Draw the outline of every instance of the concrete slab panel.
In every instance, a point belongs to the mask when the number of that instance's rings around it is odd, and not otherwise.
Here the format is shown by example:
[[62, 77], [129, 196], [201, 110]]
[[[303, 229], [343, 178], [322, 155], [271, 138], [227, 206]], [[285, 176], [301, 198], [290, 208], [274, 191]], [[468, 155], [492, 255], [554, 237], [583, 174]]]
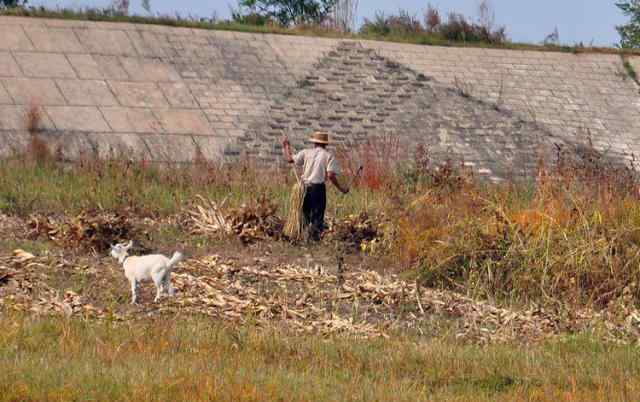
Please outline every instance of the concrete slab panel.
[[[38, 138], [44, 141], [50, 153], [55, 155], [65, 161], [75, 161], [83, 157], [90, 157], [91, 147], [83, 133], [59, 131], [46, 131], [37, 134]], [[23, 133], [26, 137], [28, 142], [29, 138], [28, 133]]]
[[54, 106], [66, 104], [65, 100], [52, 79], [20, 78], [14, 79], [4, 78], [0, 80], [11, 96], [16, 104], [20, 104], [24, 105], [33, 103], [39, 105], [45, 105]]
[[119, 58], [114, 56], [110, 56], [94, 55], [93, 57], [97, 64], [99, 69], [102, 74], [104, 78], [109, 79], [124, 80], [128, 80], [129, 76], [123, 67], [121, 63]]
[[[26, 115], [28, 110], [28, 106], [18, 105], [2, 105], [0, 108], [0, 130], [26, 130], [27, 126]], [[39, 130], [51, 130], [55, 128], [48, 116], [41, 110], [39, 114], [39, 118], [35, 128]]]
[[20, 132], [11, 130], [5, 131], [0, 129], [0, 137], [3, 139], [0, 142], [0, 158], [14, 157], [23, 153], [26, 148], [29, 138], [29, 134], [25, 132]]
[[87, 29], [75, 29], [75, 32], [84, 49], [90, 53], [105, 55], [132, 56], [137, 55], [129, 38], [124, 30], [109, 30]]
[[86, 106], [117, 106], [118, 102], [105, 81], [99, 80], [56, 80], [57, 84], [63, 95], [67, 100], [69, 105]]
[[185, 83], [181, 82], [177, 82], [175, 83], [159, 83], [159, 86], [171, 106], [178, 108], [199, 108], [198, 104]]
[[52, 52], [79, 53], [83, 52], [83, 48], [72, 29], [49, 28], [38, 26], [32, 26], [23, 28], [37, 51]]
[[139, 30], [137, 31], [127, 31], [127, 34], [136, 50], [137, 54], [142, 57], [153, 57], [157, 58], [162, 57], [167, 57], [167, 53], [164, 49], [163, 45], [166, 45], [166, 36], [146, 31]]
[[112, 131], [105, 121], [97, 107], [75, 106], [66, 106], [60, 107], [48, 106], [44, 108], [49, 116], [50, 116], [58, 130], [75, 131], [110, 132]]
[[154, 113], [158, 118], [164, 128], [165, 132], [175, 134], [193, 134], [206, 135], [211, 133], [212, 131], [206, 118], [200, 110], [180, 110], [171, 109], [167, 110], [155, 110]]
[[26, 51], [33, 50], [33, 46], [26, 35], [21, 27], [0, 24], [0, 38], [2, 38], [0, 41], [0, 50], [11, 50]]
[[132, 81], [156, 82], [179, 81], [181, 78], [178, 72], [173, 67], [158, 60], [127, 57], [122, 57], [120, 60], [123, 67]]
[[27, 26], [36, 25], [43, 26], [45, 22], [44, 19], [28, 17], [8, 16], [0, 16], [0, 25]]
[[102, 159], [117, 159], [124, 158], [137, 161], [142, 160], [150, 160], [151, 158], [145, 143], [141, 140], [139, 135], [134, 133], [85, 133], [86, 137], [92, 150]]
[[13, 104], [13, 101], [9, 94], [0, 83], [0, 105], [4, 105]]
[[157, 85], [153, 83], [125, 82], [118, 81], [109, 81], [109, 84], [119, 101], [121, 105], [125, 106], [140, 107], [168, 107], [168, 104], [163, 94]]
[[127, 80], [129, 77], [122, 67], [117, 57], [113, 56], [106, 56], [82, 54], [69, 54], [67, 57], [80, 78], [85, 79], [110, 79]]
[[197, 146], [204, 157], [206, 159], [213, 162], [218, 161], [222, 161], [224, 154], [224, 150], [226, 146], [230, 141], [226, 138], [221, 137], [217, 136], [192, 136]]
[[0, 77], [21, 77], [22, 73], [18, 65], [10, 52], [0, 52]]
[[148, 133], [161, 133], [163, 129], [158, 119], [150, 109], [117, 107], [104, 107], [100, 109], [108, 123], [115, 132]]
[[93, 25], [93, 23], [89, 21], [73, 20], [51, 19], [44, 20], [44, 26], [52, 28], [86, 28]]
[[73, 68], [77, 73], [78, 77], [82, 79], [101, 79], [106, 78], [102, 72], [98, 64], [92, 55], [86, 54], [68, 54], [68, 59], [71, 64]]
[[45, 53], [22, 53], [14, 52], [14, 56], [17, 62], [20, 66], [25, 76], [37, 78], [75, 78], [76, 74], [63, 54]]
[[191, 136], [185, 135], [160, 134], [156, 135], [142, 135], [141, 138], [145, 143], [150, 152], [152, 161], [163, 162], [172, 162], [185, 163], [192, 162], [196, 155], [196, 146]]

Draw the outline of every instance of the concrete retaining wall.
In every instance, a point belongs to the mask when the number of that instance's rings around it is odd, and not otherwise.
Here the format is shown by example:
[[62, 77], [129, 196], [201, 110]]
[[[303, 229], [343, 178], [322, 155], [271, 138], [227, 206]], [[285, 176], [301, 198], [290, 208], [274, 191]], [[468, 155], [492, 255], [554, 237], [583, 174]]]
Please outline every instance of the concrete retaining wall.
[[[41, 109], [40, 133], [63, 157], [74, 160], [86, 153], [107, 156], [124, 153], [130, 157], [165, 162], [190, 162], [199, 150], [210, 159], [235, 158], [244, 154], [266, 161], [277, 159], [279, 137], [286, 132], [300, 148], [309, 130], [328, 129], [339, 143], [358, 143], [378, 136], [395, 137], [411, 145], [425, 144], [435, 158], [459, 156], [481, 173], [493, 177], [531, 173], [541, 149], [556, 143], [584, 142], [589, 136], [595, 146], [622, 161], [640, 153], [640, 98], [638, 85], [629, 77], [619, 56], [468, 48], [448, 48], [376, 42], [199, 30], [147, 25], [0, 17], [0, 153], [7, 154], [23, 148], [28, 138], [24, 114], [34, 105]], [[629, 59], [640, 72], [640, 58]]]

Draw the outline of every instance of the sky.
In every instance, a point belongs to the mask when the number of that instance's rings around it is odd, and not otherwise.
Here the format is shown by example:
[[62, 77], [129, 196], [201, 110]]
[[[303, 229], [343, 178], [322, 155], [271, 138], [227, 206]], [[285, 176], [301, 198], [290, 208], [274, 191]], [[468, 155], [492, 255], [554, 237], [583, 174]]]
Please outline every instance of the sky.
[[[496, 24], [506, 26], [509, 38], [516, 42], [539, 43], [557, 27], [562, 43], [572, 45], [582, 42], [586, 45], [611, 46], [620, 40], [614, 26], [624, 23], [626, 19], [615, 5], [615, 0], [489, 0], [495, 13]], [[378, 12], [393, 13], [403, 9], [421, 18], [429, 1], [441, 11], [442, 16], [453, 10], [473, 18], [477, 16], [478, 0], [359, 0], [359, 13], [358, 22], [362, 23], [365, 18], [371, 18]], [[237, 5], [236, 0], [150, 0], [153, 13], [172, 14], [178, 13], [183, 16], [208, 17], [216, 15], [220, 18], [228, 18], [230, 7]], [[30, 0], [29, 5], [44, 5], [48, 7], [104, 7], [110, 4], [110, 0]], [[141, 0], [131, 0], [131, 12], [138, 14], [145, 14], [141, 7]]]

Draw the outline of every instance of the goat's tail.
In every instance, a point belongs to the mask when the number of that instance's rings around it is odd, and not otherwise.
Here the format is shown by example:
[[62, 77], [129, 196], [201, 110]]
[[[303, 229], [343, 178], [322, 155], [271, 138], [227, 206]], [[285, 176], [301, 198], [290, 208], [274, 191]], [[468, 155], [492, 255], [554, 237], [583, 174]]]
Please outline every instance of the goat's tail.
[[183, 260], [184, 257], [183, 254], [177, 251], [176, 251], [171, 258], [168, 263], [168, 267], [171, 269], [172, 269], [174, 265]]

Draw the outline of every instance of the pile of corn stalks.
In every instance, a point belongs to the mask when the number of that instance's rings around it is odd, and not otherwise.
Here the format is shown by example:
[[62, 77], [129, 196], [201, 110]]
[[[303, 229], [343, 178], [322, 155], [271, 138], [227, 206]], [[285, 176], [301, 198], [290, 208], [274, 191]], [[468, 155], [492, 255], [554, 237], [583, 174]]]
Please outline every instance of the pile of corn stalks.
[[92, 251], [98, 253], [103, 253], [109, 249], [111, 244], [135, 238], [134, 226], [128, 217], [109, 213], [100, 213], [92, 211], [85, 211], [74, 217], [70, 218], [65, 217], [58, 220], [50, 216], [36, 215], [30, 216], [27, 225], [30, 231], [29, 236], [34, 239], [42, 235], [61, 246]]
[[329, 229], [326, 236], [332, 240], [339, 242], [352, 249], [364, 251], [370, 251], [376, 243], [379, 243], [385, 235], [384, 224], [384, 215], [370, 216], [365, 212], [356, 215], [349, 215], [344, 219], [331, 222]]
[[191, 221], [193, 234], [206, 235], [235, 235], [245, 244], [252, 243], [258, 240], [273, 239], [278, 239], [282, 236], [283, 228], [282, 219], [277, 216], [277, 205], [263, 195], [259, 197], [254, 201], [248, 204], [244, 204], [238, 208], [226, 208], [226, 198], [219, 206], [215, 201], [208, 200], [201, 196], [197, 196], [198, 203], [192, 208], [186, 211]]

